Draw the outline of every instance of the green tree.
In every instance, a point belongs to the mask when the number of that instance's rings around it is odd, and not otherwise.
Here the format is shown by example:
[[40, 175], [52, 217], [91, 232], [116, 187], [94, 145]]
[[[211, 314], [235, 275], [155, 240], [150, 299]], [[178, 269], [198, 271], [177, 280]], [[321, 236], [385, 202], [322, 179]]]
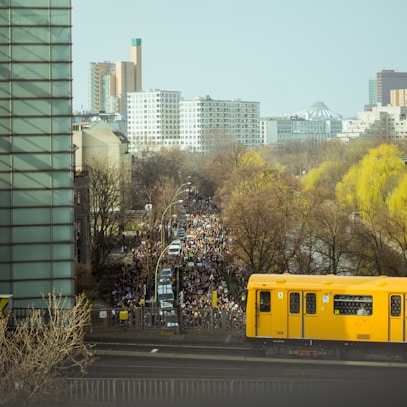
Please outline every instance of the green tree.
[[397, 146], [389, 144], [383, 144], [378, 147], [370, 150], [357, 165], [354, 165], [337, 185], [336, 192], [338, 199], [342, 202], [352, 207], [359, 211], [362, 218], [370, 219], [375, 213], [379, 213], [386, 205], [387, 200], [391, 194], [392, 190], [396, 187], [402, 176], [405, 171], [404, 165], [400, 158], [401, 153]]

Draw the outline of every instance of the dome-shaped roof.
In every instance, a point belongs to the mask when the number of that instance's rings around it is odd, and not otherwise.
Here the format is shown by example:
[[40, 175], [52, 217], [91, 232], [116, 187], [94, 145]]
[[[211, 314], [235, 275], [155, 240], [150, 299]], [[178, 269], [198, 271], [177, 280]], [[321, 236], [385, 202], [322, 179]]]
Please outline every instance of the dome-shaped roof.
[[317, 102], [305, 110], [291, 115], [291, 117], [297, 117], [301, 119], [308, 120], [316, 120], [337, 119], [342, 119], [342, 116], [328, 109], [328, 107], [322, 102]]

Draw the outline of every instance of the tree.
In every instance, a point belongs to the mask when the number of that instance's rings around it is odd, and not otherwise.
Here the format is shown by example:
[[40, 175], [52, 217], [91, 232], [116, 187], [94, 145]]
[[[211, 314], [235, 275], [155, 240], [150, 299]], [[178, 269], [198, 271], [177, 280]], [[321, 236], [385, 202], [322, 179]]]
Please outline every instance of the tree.
[[404, 164], [400, 158], [401, 152], [396, 145], [388, 144], [382, 144], [368, 152], [358, 164], [353, 166], [338, 184], [336, 190], [338, 199], [344, 203], [353, 206], [359, 211], [362, 218], [367, 219], [373, 218], [375, 213], [380, 213], [386, 206], [387, 200], [405, 172]]
[[258, 153], [250, 151], [239, 157], [237, 165], [231, 175], [225, 181], [224, 186], [218, 195], [222, 198], [225, 219], [231, 231], [231, 241], [230, 254], [244, 264], [250, 273], [284, 272], [288, 269], [289, 258], [292, 252], [291, 233], [294, 224], [296, 195], [291, 187], [278, 180], [278, 172], [265, 164]]
[[125, 222], [125, 213], [130, 205], [131, 192], [129, 179], [126, 178], [119, 167], [107, 159], [101, 158], [93, 158], [87, 162], [87, 172], [89, 180], [89, 204], [87, 205], [91, 231], [90, 238], [91, 263], [93, 272], [99, 277], [102, 275], [112, 249], [117, 243]]
[[53, 293], [44, 298], [45, 309], [29, 308], [25, 319], [18, 321], [15, 329], [10, 329], [9, 324], [12, 317], [0, 319], [0, 334], [1, 338], [0, 359], [0, 366], [2, 373], [2, 377], [0, 381], [0, 405], [9, 406], [30, 406], [52, 401], [54, 406], [63, 399], [66, 385], [62, 379], [74, 372], [84, 373], [93, 359], [88, 345], [84, 341], [85, 329], [90, 323], [90, 305], [84, 294], [78, 295], [73, 306], [62, 296]]

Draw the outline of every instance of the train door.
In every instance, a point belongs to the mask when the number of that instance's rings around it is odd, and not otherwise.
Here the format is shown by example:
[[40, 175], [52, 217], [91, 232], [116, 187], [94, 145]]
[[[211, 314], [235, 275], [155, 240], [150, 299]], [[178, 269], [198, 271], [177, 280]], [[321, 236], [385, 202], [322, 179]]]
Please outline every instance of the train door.
[[260, 290], [256, 292], [256, 336], [261, 337], [272, 337], [273, 326], [272, 321], [272, 313], [273, 309], [272, 298], [272, 291]]
[[389, 342], [406, 342], [407, 340], [406, 314], [407, 304], [407, 298], [406, 294], [391, 294], [389, 297]]
[[304, 291], [302, 294], [302, 300], [303, 304], [302, 311], [303, 324], [302, 331], [302, 338], [310, 338], [317, 339], [319, 336], [318, 322], [317, 311], [317, 294], [314, 292], [310, 292]]
[[294, 292], [289, 292], [288, 297], [289, 304], [288, 309], [288, 330], [287, 337], [292, 338], [303, 338], [303, 328], [302, 305], [302, 293], [292, 291]]

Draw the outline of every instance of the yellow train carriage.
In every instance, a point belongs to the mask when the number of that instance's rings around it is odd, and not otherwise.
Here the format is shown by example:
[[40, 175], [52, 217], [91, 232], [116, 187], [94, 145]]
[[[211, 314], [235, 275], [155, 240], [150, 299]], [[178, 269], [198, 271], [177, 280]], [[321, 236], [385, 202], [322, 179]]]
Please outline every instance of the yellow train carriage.
[[246, 314], [246, 338], [251, 339], [273, 340], [275, 342], [290, 340], [359, 342], [380, 343], [405, 343], [407, 339], [407, 278], [381, 277], [295, 275], [286, 274], [254, 274], [249, 278]]

